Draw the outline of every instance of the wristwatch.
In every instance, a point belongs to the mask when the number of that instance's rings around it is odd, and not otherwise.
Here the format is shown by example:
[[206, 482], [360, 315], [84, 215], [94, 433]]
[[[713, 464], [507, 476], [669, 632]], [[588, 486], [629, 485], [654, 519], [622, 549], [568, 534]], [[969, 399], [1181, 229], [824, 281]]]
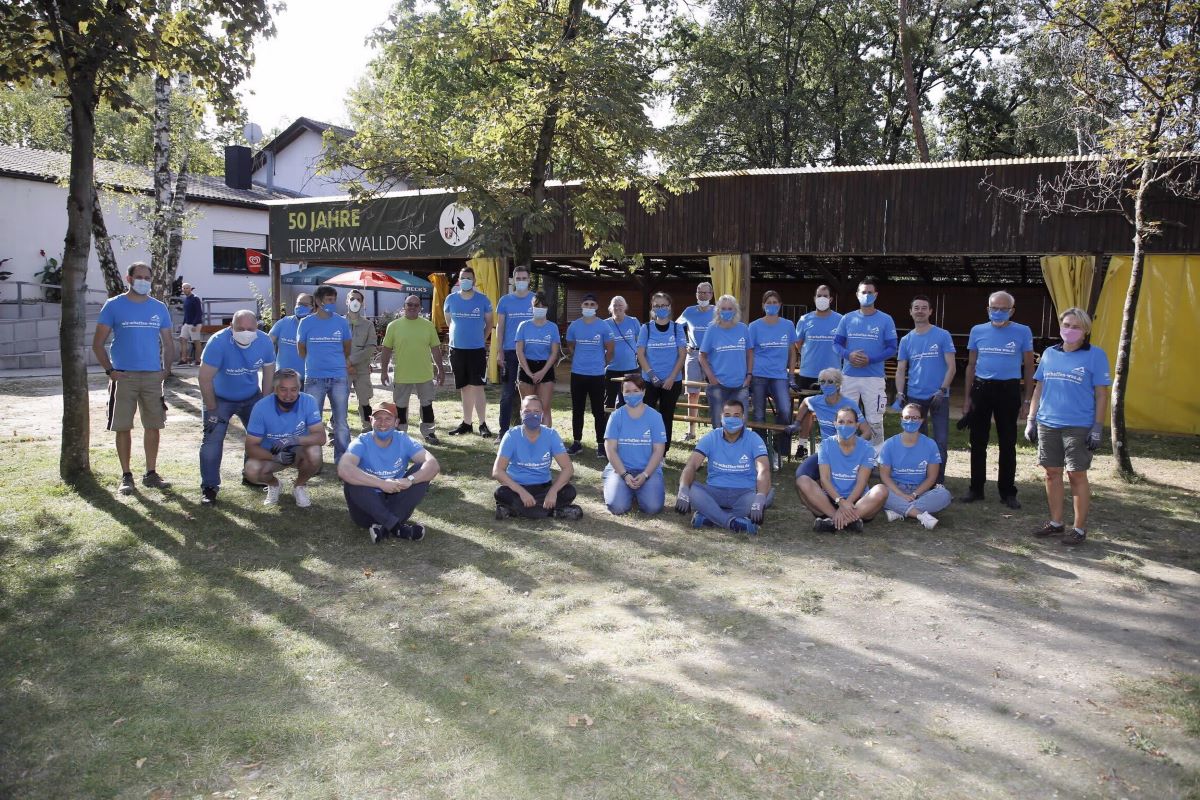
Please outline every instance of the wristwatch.
[[834, 504], [835, 506], [840, 505], [840, 504], [845, 498], [839, 495], [835, 498], [834, 499]]

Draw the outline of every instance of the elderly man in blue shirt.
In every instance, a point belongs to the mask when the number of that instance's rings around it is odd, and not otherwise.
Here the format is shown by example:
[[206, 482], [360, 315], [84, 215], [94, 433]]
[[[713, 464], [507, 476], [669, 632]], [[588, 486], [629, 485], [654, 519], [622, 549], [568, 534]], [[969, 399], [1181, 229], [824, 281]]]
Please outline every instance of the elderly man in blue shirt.
[[297, 472], [292, 493], [298, 508], [305, 508], [311, 505], [306, 483], [322, 469], [322, 448], [328, 439], [316, 399], [301, 391], [300, 374], [291, 368], [282, 368], [275, 371], [272, 383], [274, 391], [254, 403], [246, 429], [244, 477], [251, 483], [266, 485], [265, 506], [279, 505], [282, 487], [277, 474], [294, 466]]

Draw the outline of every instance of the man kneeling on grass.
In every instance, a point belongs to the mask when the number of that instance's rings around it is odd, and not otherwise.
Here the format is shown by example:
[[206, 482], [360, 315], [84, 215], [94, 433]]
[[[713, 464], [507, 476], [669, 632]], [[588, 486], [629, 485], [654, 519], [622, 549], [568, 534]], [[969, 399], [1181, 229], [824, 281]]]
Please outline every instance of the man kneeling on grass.
[[297, 471], [293, 492], [296, 505], [303, 508], [311, 505], [306, 482], [320, 471], [322, 464], [322, 448], [326, 441], [326, 435], [319, 408], [313, 397], [300, 391], [300, 374], [292, 368], [276, 370], [273, 377], [273, 393], [257, 401], [252, 408], [246, 430], [244, 475], [250, 483], [267, 485], [265, 505], [279, 505], [282, 487], [275, 473], [293, 466]]
[[858, 436], [860, 418], [853, 407], [843, 407], [838, 410], [835, 420], [836, 437], [823, 439], [818, 449], [819, 481], [803, 474], [796, 479], [796, 488], [802, 502], [815, 516], [814, 530], [818, 532], [863, 531], [863, 523], [877, 515], [884, 506], [889, 492], [883, 485], [867, 488], [869, 477], [876, 464], [876, 454], [870, 443]]
[[384, 402], [372, 415], [372, 431], [353, 440], [338, 466], [338, 474], [344, 483], [344, 494], [352, 521], [360, 527], [367, 528], [371, 541], [377, 543], [388, 536], [415, 541], [424, 539], [425, 527], [421, 524], [408, 522], [417, 506], [424, 498], [430, 483], [440, 470], [437, 460], [406, 433], [394, 430], [398, 414], [394, 403]]
[[[552, 515], [557, 518], [575, 520], [582, 517], [582, 509], [572, 502], [576, 496], [575, 487], [570, 484], [573, 473], [572, 463], [560, 436], [556, 430], [542, 425], [543, 409], [540, 399], [535, 395], [527, 395], [521, 403], [521, 426], [509, 429], [502, 441], [493, 467], [492, 476], [500, 485], [495, 489], [496, 519], [500, 520], [515, 516], [530, 518], [544, 518]], [[559, 474], [552, 480], [551, 461], [558, 463]]]
[[[771, 471], [767, 450], [762, 437], [745, 429], [745, 408], [741, 399], [731, 398], [723, 406], [721, 413], [721, 426], [701, 438], [682, 471], [677, 496], [676, 511], [684, 515], [694, 508], [692, 523], [693, 528], [714, 526], [754, 535], [763, 523], [765, 511], [773, 502], [774, 493], [771, 487]], [[703, 484], [695, 480], [697, 472], [707, 458], [707, 481]]]

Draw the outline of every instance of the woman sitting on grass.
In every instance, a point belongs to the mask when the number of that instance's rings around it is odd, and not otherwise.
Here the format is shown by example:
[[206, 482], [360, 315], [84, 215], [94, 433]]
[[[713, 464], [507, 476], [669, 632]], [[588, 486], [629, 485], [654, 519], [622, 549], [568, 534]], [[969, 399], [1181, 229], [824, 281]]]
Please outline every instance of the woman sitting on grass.
[[804, 474], [796, 479], [796, 488], [802, 502], [815, 515], [814, 530], [820, 532], [850, 531], [862, 532], [864, 522], [873, 518], [884, 507], [889, 490], [880, 484], [868, 489], [870, 473], [876, 463], [875, 451], [869, 441], [859, 436], [859, 415], [854, 407], [842, 407], [836, 415], [836, 437], [824, 439], [818, 449], [819, 480], [815, 480]]
[[[813, 423], [819, 426], [818, 444], [826, 439], [836, 438], [835, 422], [838, 411], [845, 406], [858, 411], [858, 402], [845, 397], [840, 393], [844, 375], [840, 369], [831, 367], [820, 371], [817, 382], [822, 394], [806, 397], [801, 403], [796, 422], [790, 427], [799, 430], [802, 444], [808, 439]], [[796, 472], [796, 478], [805, 475], [815, 481], [819, 479], [817, 452], [813, 452], [801, 463]], [[869, 424], [864, 421], [860, 425], [861, 435], [869, 439], [872, 434]]]
[[901, 409], [901, 425], [903, 432], [892, 437], [885, 442], [879, 456], [879, 473], [882, 484], [889, 490], [885, 507], [888, 521], [893, 522], [906, 518], [914, 518], [930, 531], [938, 524], [938, 519], [932, 515], [947, 507], [952, 499], [949, 491], [937, 481], [942, 459], [936, 441], [918, 432], [923, 421], [922, 407], [916, 403], [909, 403]]

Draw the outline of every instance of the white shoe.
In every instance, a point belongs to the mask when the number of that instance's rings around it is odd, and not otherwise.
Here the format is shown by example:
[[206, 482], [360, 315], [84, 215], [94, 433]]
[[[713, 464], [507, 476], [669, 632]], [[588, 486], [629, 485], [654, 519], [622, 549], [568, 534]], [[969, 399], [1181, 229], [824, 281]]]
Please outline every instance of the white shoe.
[[885, 511], [886, 518], [888, 522], [895, 522], [903, 519], [903, 515], [889, 509]]
[[918, 514], [917, 519], [923, 526], [926, 530], [932, 530], [938, 525], [938, 519], [929, 513], [927, 512], [922, 512]]
[[266, 496], [264, 501], [264, 505], [278, 505], [280, 501], [282, 486], [278, 483], [267, 486]]
[[308, 491], [306, 487], [301, 485], [295, 485], [292, 494], [293, 494], [297, 507], [306, 508], [311, 506], [311, 499]]

